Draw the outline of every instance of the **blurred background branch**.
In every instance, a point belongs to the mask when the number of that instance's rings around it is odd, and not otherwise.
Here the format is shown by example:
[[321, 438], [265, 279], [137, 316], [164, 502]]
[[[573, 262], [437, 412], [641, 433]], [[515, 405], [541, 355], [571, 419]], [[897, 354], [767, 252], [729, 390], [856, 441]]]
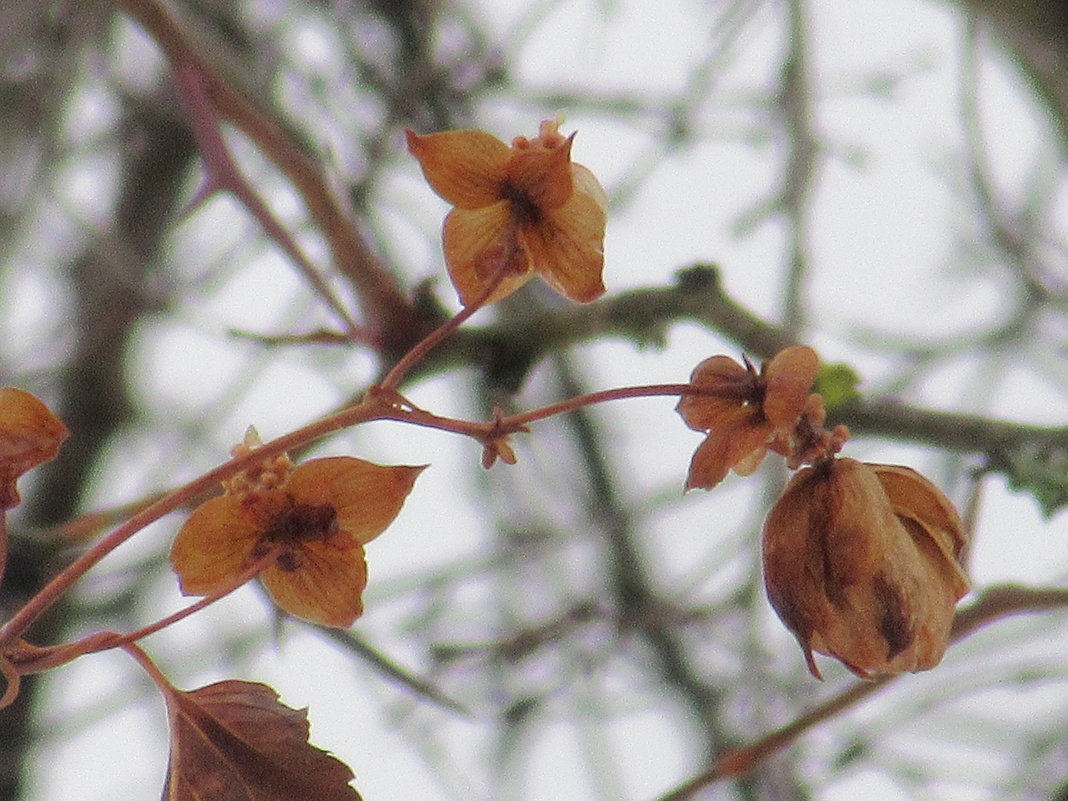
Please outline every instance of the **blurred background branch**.
[[[939, 51], [837, 61], [867, 22], [835, 30], [833, 3], [747, 0], [664, 5], [651, 21], [629, 0], [485, 3], [450, 0], [7, 2], [0, 49], [0, 378], [47, 399], [73, 432], [62, 454], [28, 482], [0, 600], [5, 618], [85, 541], [57, 533], [72, 516], [133, 501], [217, 465], [251, 422], [278, 435], [346, 401], [455, 306], [441, 269], [441, 209], [403, 150], [401, 131], [481, 127], [507, 140], [566, 106], [577, 129], [576, 158], [602, 174], [612, 202], [607, 253], [610, 294], [589, 306], [569, 307], [533, 285], [458, 332], [413, 373], [405, 391], [420, 405], [481, 419], [605, 386], [684, 380], [697, 362], [716, 351], [762, 359], [801, 339], [860, 379], [829, 412], [852, 428], [859, 457], [914, 462], [974, 511], [978, 596], [961, 610], [960, 626], [1006, 599], [1000, 583], [984, 584], [983, 550], [1007, 543], [1048, 588], [1018, 590], [1063, 601], [1063, 507], [1068, 501], [1065, 170], [1068, 136], [1068, 10], [1057, 0], [919, 2], [910, 12], [951, 32]], [[266, 627], [263, 603], [251, 592], [176, 639], [148, 643], [175, 682], [272, 670], [301, 698], [300, 675], [341, 700], [311, 709], [312, 720], [343, 719], [331, 750], [354, 749], [357, 776], [428, 774], [418, 797], [649, 799], [776, 730], [790, 733], [708, 799], [819, 799], [865, 772], [903, 796], [1057, 798], [1065, 785], [1064, 621], [1059, 613], [1000, 621], [955, 646], [936, 674], [858, 689], [830, 670], [827, 690], [812, 685], [790, 636], [770, 617], [759, 577], [759, 522], [785, 477], [777, 472], [681, 498], [685, 465], [696, 439], [662, 401], [602, 406], [541, 424], [519, 441], [520, 464], [482, 474], [471, 445], [410, 436], [384, 424], [346, 433], [322, 447], [393, 462], [436, 463], [400, 525], [372, 546], [368, 613], [354, 635], [310, 633], [288, 620]], [[141, 707], [139, 684], [82, 677], [80, 664], [26, 683], [17, 703], [0, 713], [0, 801], [48, 801], [76, 743], [112, 732], [114, 711]], [[213, 198], [185, 214], [205, 171], [171, 76], [174, 62], [194, 63], [205, 79], [234, 163], [344, 304], [380, 337], [376, 348], [352, 347], [251, 216], [229, 199]], [[177, 597], [163, 557], [177, 521], [165, 520], [30, 632], [42, 644], [95, 627], [134, 628]], [[926, 201], [913, 172], [888, 202], [877, 127], [926, 128], [911, 102], [942, 81], [938, 133], [908, 152], [943, 194]], [[984, 92], [1004, 80], [1035, 135], [1010, 166]], [[1038, 698], [1038, 713], [1006, 723], [991, 696]], [[165, 753], [150, 735], [131, 737], [131, 767]], [[679, 15], [693, 42], [655, 39]], [[932, 219], [930, 239], [908, 227], [916, 207]], [[348, 721], [370, 707], [375, 737]], [[1023, 81], [1003, 78], [1005, 55]], [[862, 710], [839, 700], [874, 695]], [[320, 661], [291, 667], [305, 650]], [[83, 797], [121, 797], [109, 787]]]

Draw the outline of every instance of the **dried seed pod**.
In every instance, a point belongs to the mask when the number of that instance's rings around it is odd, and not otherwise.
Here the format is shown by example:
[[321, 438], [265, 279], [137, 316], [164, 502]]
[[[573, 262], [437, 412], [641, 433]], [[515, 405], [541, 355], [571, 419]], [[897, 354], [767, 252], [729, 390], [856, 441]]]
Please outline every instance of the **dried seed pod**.
[[811, 652], [833, 655], [860, 677], [870, 678], [872, 674], [926, 670], [936, 665], [943, 655], [956, 603], [969, 588], [958, 560], [965, 539], [960, 520], [950, 502], [928, 481], [910, 468], [865, 464], [849, 458], [837, 458], [797, 472], [769, 514], [763, 531], [763, 555], [766, 589], [773, 608], [802, 645], [810, 672], [820, 678]]

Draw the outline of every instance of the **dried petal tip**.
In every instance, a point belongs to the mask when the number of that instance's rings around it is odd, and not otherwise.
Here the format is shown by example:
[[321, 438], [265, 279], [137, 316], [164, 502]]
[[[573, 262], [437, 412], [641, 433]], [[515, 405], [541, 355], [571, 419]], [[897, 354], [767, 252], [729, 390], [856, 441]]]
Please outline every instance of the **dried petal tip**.
[[834, 656], [860, 677], [870, 678], [872, 674], [926, 670], [938, 664], [944, 652], [957, 601], [967, 592], [968, 584], [958, 559], [965, 535], [953, 505], [928, 481], [910, 468], [868, 464], [840, 457], [802, 470], [793, 478], [769, 514], [763, 530], [764, 575], [768, 597], [782, 621], [799, 639], [811, 674], [819, 678], [812, 651]]
[[0, 510], [12, 508], [20, 502], [16, 482], [21, 475], [32, 468], [55, 457], [61, 444], [68, 436], [68, 429], [38, 399], [31, 394], [16, 388], [6, 387], [0, 389]]

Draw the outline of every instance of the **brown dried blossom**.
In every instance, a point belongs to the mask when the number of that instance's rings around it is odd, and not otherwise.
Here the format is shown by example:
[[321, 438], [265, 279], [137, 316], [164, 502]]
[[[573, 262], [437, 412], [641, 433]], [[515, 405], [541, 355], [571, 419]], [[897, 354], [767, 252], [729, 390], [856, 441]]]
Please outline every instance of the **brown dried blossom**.
[[769, 514], [763, 531], [763, 557], [766, 588], [771, 605], [802, 646], [810, 673], [819, 678], [812, 651], [834, 656], [860, 677], [871, 678], [872, 674], [927, 670], [939, 663], [944, 652], [957, 601], [969, 590], [959, 559], [965, 543], [963, 525], [953, 505], [931, 482], [909, 467], [863, 463], [849, 458], [832, 458], [797, 472]]
[[542, 121], [537, 137], [516, 137], [509, 146], [486, 132], [475, 130], [446, 131], [423, 136], [407, 131], [408, 146], [435, 192], [454, 206], [444, 221], [443, 246], [448, 273], [465, 307], [474, 304], [489, 288], [494, 275], [505, 261], [506, 271], [484, 302], [493, 302], [509, 295], [536, 274], [558, 293], [576, 302], [591, 302], [606, 291], [602, 280], [607, 199], [597, 179], [587, 168], [570, 160], [574, 134], [566, 138], [558, 132], [563, 117]]
[[[171, 548], [170, 560], [185, 595], [209, 595], [225, 589], [256, 560], [275, 555], [258, 577], [275, 603], [288, 613], [324, 626], [349, 627], [363, 611], [362, 596], [368, 577], [363, 546], [383, 532], [396, 517], [424, 466], [383, 466], [352, 457], [341, 456], [312, 459], [295, 467], [286, 454], [253, 465], [223, 483], [225, 493], [200, 504], [183, 524]], [[235, 456], [248, 454], [261, 444], [253, 428], [233, 451]]]
[[810, 389], [819, 369], [819, 359], [812, 349], [804, 346], [792, 346], [781, 351], [757, 371], [748, 360], [742, 365], [724, 355], [713, 356], [701, 362], [693, 371], [690, 382], [697, 392], [682, 397], [675, 408], [689, 427], [708, 434], [693, 455], [685, 489], [702, 488], [709, 489], [717, 485], [732, 468], [740, 475], [749, 475], [757, 468], [769, 448], [787, 456], [796, 450], [796, 430], [801, 417], [808, 411], [822, 415], [822, 405], [817, 396], [810, 401]]

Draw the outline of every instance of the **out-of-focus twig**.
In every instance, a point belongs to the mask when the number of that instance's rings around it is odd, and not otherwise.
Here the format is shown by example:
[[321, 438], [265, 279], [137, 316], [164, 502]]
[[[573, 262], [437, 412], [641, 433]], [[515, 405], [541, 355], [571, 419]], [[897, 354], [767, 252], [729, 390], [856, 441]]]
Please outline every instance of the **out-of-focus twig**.
[[357, 656], [366, 662], [375, 670], [422, 697], [461, 715], [470, 715], [469, 711], [460, 703], [447, 695], [429, 680], [415, 675], [366, 642], [354, 632], [321, 626], [311, 628], [338, 645], [344, 650]]
[[387, 359], [403, 352], [424, 333], [425, 325], [386, 270], [377, 261], [336, 198], [319, 163], [305, 152], [278, 123], [225, 79], [222, 73], [214, 68], [207, 55], [198, 50], [177, 19], [159, 0], [115, 0], [116, 4], [145, 30], [165, 53], [173, 65], [185, 64], [198, 72], [213, 106], [221, 116], [239, 128], [285, 175], [302, 197], [310, 216], [329, 244], [335, 269], [352, 283], [358, 295], [365, 325], [373, 334]]
[[[745, 746], [729, 750], [718, 757], [709, 769], [697, 775], [660, 797], [656, 801], [687, 801], [702, 789], [717, 781], [743, 775], [817, 725], [853, 707], [903, 676], [903, 674], [882, 675], [875, 680], [858, 682], [781, 727]], [[973, 603], [959, 610], [955, 618], [950, 637], [951, 642], [960, 641], [986, 625], [1010, 616], [1031, 612], [1041, 612], [1068, 606], [1068, 588], [1034, 588], [1013, 584], [991, 586], [982, 592]]]
[[351, 341], [373, 345], [371, 338], [358, 325], [322, 276], [239, 170], [220, 132], [215, 110], [207, 93], [203, 77], [195, 67], [184, 61], [174, 64], [175, 83], [187, 108], [192, 129], [196, 137], [206, 169], [207, 179], [194, 203], [200, 203], [216, 191], [230, 192], [252, 215], [271, 239], [281, 247], [317, 295], [334, 313], [344, 326]]
[[778, 110], [781, 118], [787, 153], [779, 204], [786, 219], [788, 234], [786, 279], [783, 294], [783, 319], [785, 327], [792, 332], [800, 332], [804, 324], [806, 311], [803, 290], [809, 267], [808, 243], [811, 208], [810, 197], [816, 173], [818, 147], [811, 123], [811, 91], [807, 51], [809, 45], [805, 4], [797, 0], [786, 3], [789, 29], [787, 54], [781, 70]]
[[1064, 150], [1068, 154], [1068, 7], [1060, 0], [958, 0], [960, 5], [977, 11], [988, 21], [1006, 47], [1014, 54], [1017, 63], [1026, 73], [1030, 83], [1053, 116]]

